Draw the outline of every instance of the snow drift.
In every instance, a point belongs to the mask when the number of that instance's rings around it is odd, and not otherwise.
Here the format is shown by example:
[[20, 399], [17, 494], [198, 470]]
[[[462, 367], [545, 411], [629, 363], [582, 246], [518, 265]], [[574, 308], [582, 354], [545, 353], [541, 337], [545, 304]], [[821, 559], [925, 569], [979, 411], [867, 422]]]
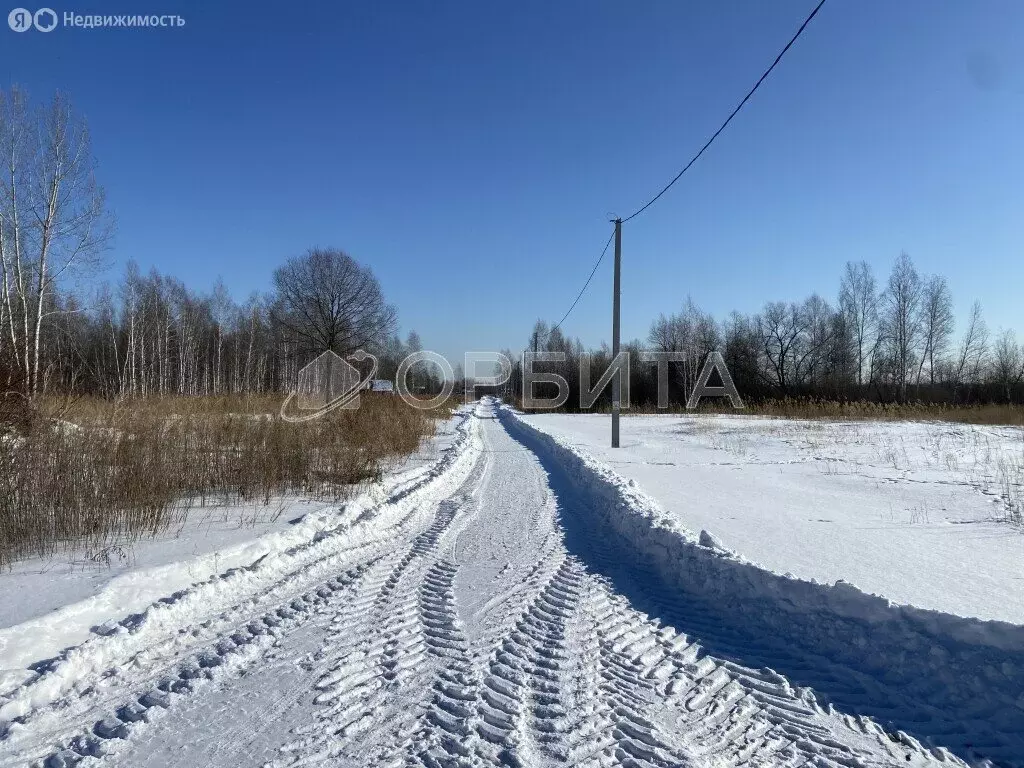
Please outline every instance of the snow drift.
[[[84, 641], [60, 651], [55, 657], [25, 663], [40, 647], [49, 653], [54, 645], [78, 634], [64, 626], [69, 617], [79, 623], [79, 615], [95, 621], [93, 598], [27, 623], [0, 630], [0, 649], [4, 665], [10, 665], [0, 687], [0, 743], [25, 728], [33, 716], [107, 671], [133, 664], [140, 653], [172, 660], [190, 648], [200, 648], [220, 630], [252, 612], [256, 606], [285, 604], [325, 579], [343, 571], [356, 554], [387, 546], [397, 527], [411, 519], [427, 517], [433, 505], [456, 489], [472, 468], [479, 450], [473, 421], [465, 410], [456, 417], [456, 437], [434, 462], [387, 480], [338, 510], [330, 525], [298, 526], [299, 533], [273, 539], [285, 548], [267, 551], [248, 564], [236, 566], [159, 599], [140, 612], [95, 626]], [[291, 540], [305, 533], [309, 538]]]
[[689, 629], [698, 625], [701, 640], [712, 649], [718, 639], [725, 652], [777, 669], [798, 684], [809, 679], [816, 695], [848, 712], [872, 716], [894, 729], [907, 731], [925, 742], [948, 747], [968, 758], [984, 755], [1009, 764], [1020, 764], [1024, 747], [1024, 627], [997, 621], [984, 621], [896, 604], [840, 581], [830, 585], [774, 574], [725, 549], [709, 531], [696, 536], [666, 514], [650, 496], [587, 454], [523, 421], [512, 409], [503, 406], [500, 416], [510, 433], [538, 456], [561, 503], [573, 505], [594, 528], [590, 535], [603, 537], [609, 548], [635, 572], [647, 572], [678, 599], [673, 605], [644, 606]]

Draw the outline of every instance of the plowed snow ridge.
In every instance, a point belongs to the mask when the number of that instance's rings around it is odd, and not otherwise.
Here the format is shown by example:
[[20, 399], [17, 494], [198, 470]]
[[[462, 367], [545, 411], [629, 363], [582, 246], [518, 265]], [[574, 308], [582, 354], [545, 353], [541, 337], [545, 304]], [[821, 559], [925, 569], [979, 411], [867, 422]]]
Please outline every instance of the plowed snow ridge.
[[[980, 636], [946, 617], [889, 616], [861, 610], [857, 595], [814, 595], [804, 583], [780, 584], [748, 564], [664, 523], [652, 501], [612, 472], [524, 424], [508, 409], [487, 401], [459, 415], [458, 438], [433, 466], [393, 481], [388, 497], [374, 507], [345, 509], [337, 527], [304, 544], [183, 591], [36, 668], [35, 678], [0, 698], [0, 764], [164, 766], [581, 766], [792, 765], [841, 766], [962, 764], [979, 756], [1020, 766], [1020, 709], [1010, 696], [1024, 666], [1013, 627], [985, 627]], [[919, 658], [936, 648], [947, 653], [946, 663]], [[877, 669], [864, 660], [891, 657]]]

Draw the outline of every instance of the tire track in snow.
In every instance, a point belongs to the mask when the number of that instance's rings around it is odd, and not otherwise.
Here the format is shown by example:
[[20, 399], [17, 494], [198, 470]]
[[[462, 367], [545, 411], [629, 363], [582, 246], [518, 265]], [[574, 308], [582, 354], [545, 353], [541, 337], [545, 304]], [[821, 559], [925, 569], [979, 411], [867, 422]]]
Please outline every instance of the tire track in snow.
[[[334, 593], [362, 574], [389, 539], [402, 536], [423, 517], [423, 507], [414, 502], [450, 477], [464, 477], [465, 457], [475, 466], [476, 456], [472, 450], [474, 422], [463, 414], [456, 425], [456, 439], [433, 465], [407, 474], [391, 485], [392, 492], [381, 506], [363, 510], [354, 521], [343, 519], [338, 528], [319, 532], [312, 540], [275, 556], [297, 559], [297, 567], [205, 621], [177, 628], [170, 636], [159, 636], [171, 610], [194, 611], [212, 589], [215, 600], [228, 590], [225, 583], [239, 580], [255, 581], [266, 556], [250, 566], [235, 569], [165, 598], [144, 614], [126, 617], [110, 634], [94, 638], [39, 666], [37, 677], [3, 705], [9, 709], [20, 699], [27, 713], [10, 719], [0, 730], [0, 746], [7, 742], [0, 760], [0, 765], [23, 765], [33, 760], [47, 768], [59, 768], [120, 751], [122, 742], [138, 724], [151, 720], [151, 711], [166, 709], [207, 681], [238, 672], [312, 616], [323, 614]], [[116, 665], [94, 674], [100, 684], [86, 677], [82, 659], [96, 659], [89, 662]], [[335, 545], [334, 537], [350, 530], [366, 531], [348, 547]], [[46, 751], [46, 742], [58, 745], [55, 751]], [[267, 603], [275, 599], [284, 601], [268, 609]], [[342, 575], [324, 575], [348, 567]], [[73, 723], [92, 722], [86, 729]], [[32, 707], [34, 698], [44, 703]]]
[[[757, 669], [708, 652], [701, 644], [679, 633], [679, 641], [692, 643], [687, 647], [692, 659], [664, 685], [665, 701], [681, 702], [681, 720], [701, 755], [725, 755], [736, 760], [755, 761], [765, 759], [782, 764], [799, 764], [824, 757], [838, 765], [860, 764], [853, 749], [837, 741], [830, 729], [822, 725], [823, 716], [835, 718], [835, 710], [821, 705], [811, 688], [795, 688], [786, 678], [767, 667]], [[845, 716], [839, 718], [852, 732], [866, 736], [893, 760], [907, 763], [914, 760], [927, 761], [930, 753], [921, 743], [903, 734], [888, 732], [870, 718]], [[679, 620], [699, 637], [710, 628], [703, 616], [687, 614], [693, 617]], [[737, 694], [734, 701], [722, 702], [716, 697], [708, 698], [707, 693], [716, 688], [723, 691], [729, 688]], [[943, 759], [953, 759], [946, 750], [937, 750]], [[743, 657], [750, 658], [750, 648], [744, 648]], [[657, 667], [650, 673], [659, 674]]]
[[410, 748], [410, 763], [417, 765], [456, 767], [477, 765], [475, 758], [479, 747], [471, 723], [478, 695], [479, 680], [470, 652], [470, 648], [455, 606], [454, 581], [458, 566], [442, 558], [429, 570], [420, 589], [421, 611], [429, 652], [433, 658], [434, 677], [430, 704]]
[[322, 764], [326, 760], [357, 766], [397, 764], [400, 755], [410, 756], [415, 748], [410, 734], [422, 732], [420, 722], [431, 710], [429, 695], [437, 664], [451, 659], [435, 659], [444, 631], [455, 631], [454, 607], [446, 626], [439, 616], [438, 579], [454, 578], [455, 568], [438, 554], [443, 539], [453, 538], [474, 510], [471, 492], [484, 469], [478, 460], [459, 491], [436, 506], [431, 525], [415, 536], [388, 573], [376, 582], [367, 582], [367, 589], [349, 612], [337, 619], [353, 642], [340, 644], [327, 654], [329, 671], [316, 683], [318, 708], [313, 723], [295, 730], [298, 739], [282, 747], [283, 757], [268, 764], [274, 768]]
[[[661, 687], [667, 701], [685, 700], [685, 711], [678, 723], [698, 746], [698, 756], [729, 755], [741, 761], [767, 759], [773, 763], [799, 765], [811, 760], [827, 759], [834, 765], [861, 764], [850, 747], [837, 742], [832, 730], [822, 725], [822, 718], [842, 722], [852, 734], [865, 737], [892, 760], [904, 765], [926, 763], [932, 760], [960, 762], [944, 747], [930, 748], [902, 731], [887, 731], [873, 718], [845, 715], [819, 702], [812, 687], [794, 687], [788, 679], [766, 666], [757, 669], [734, 659], [758, 660], [762, 649], [740, 633], [660, 589], [651, 587], [659, 583], [645, 563], [631, 564], [628, 570], [609, 556], [599, 529], [591, 529], [586, 545], [590, 559], [601, 574], [613, 573], [620, 588], [625, 581], [631, 582], [628, 592], [638, 609], [652, 610], [661, 619], [649, 621], [652, 628], [686, 647], [686, 663], [670, 675], [669, 683]], [[803, 663], [809, 675], [828, 680], [830, 690], [840, 683], [851, 689], [877, 683], [823, 659], [802, 657], [794, 652], [792, 658]], [[701, 690], [725, 689], [728, 684], [744, 693], [740, 699], [725, 710], [717, 697], [701, 699]], [[601, 576], [617, 600], [624, 600], [605, 575]], [[700, 638], [712, 638], [715, 652], [706, 649]], [[675, 627], [684, 627], [693, 635], [689, 637]], [[666, 674], [665, 668], [643, 674]]]
[[560, 733], [566, 710], [562, 697], [561, 674], [568, 656], [565, 644], [566, 626], [578, 608], [580, 593], [580, 575], [565, 558], [490, 656], [482, 684], [477, 730], [481, 737], [499, 750], [495, 758], [499, 764], [528, 765], [556, 761], [564, 757], [565, 751]]
[[135, 724], [150, 720], [154, 711], [171, 708], [177, 699], [192, 693], [217, 677], [238, 671], [257, 657], [286, 632], [328, 610], [331, 603], [344, 598], [349, 586], [357, 582], [370, 565], [363, 564], [331, 579], [285, 604], [252, 619], [221, 637], [213, 644], [176, 662], [170, 669], [156, 672], [158, 679], [150, 686], [136, 684], [135, 691], [126, 697], [122, 694], [122, 704], [41, 760], [45, 768], [63, 768], [76, 765], [88, 757], [97, 758], [118, 751], [118, 742], [128, 738]]
[[444, 488], [449, 477], [461, 478], [465, 461], [473, 462], [474, 420], [464, 413], [459, 415], [453, 442], [431, 466], [404, 474], [386, 486], [388, 496], [378, 505], [340, 514], [335, 527], [318, 531], [310, 540], [278, 553], [269, 553], [247, 566], [232, 569], [159, 600], [142, 613], [125, 617], [120, 623], [53, 658], [32, 664], [33, 677], [15, 690], [0, 695], [0, 744], [15, 731], [22, 736], [31, 721], [56, 703], [62, 706], [79, 695], [76, 687], [89, 688], [90, 678], [130, 665], [150, 667], [183, 654], [229, 630], [235, 624], [308, 589], [353, 564], [368, 559], [416, 524], [423, 512], [422, 498]]
[[641, 663], [654, 643], [653, 633], [644, 618], [608, 592], [602, 584], [597, 584], [588, 603], [588, 615], [592, 623], [590, 631], [597, 642], [597, 652], [600, 680], [599, 691], [608, 704], [608, 712], [605, 716], [609, 723], [611, 742], [604, 751], [615, 758], [615, 764], [632, 764], [659, 768], [684, 764], [690, 761], [683, 745], [674, 743], [667, 730], [661, 728], [649, 716], [650, 709], [658, 704], [659, 695]]
[[[712, 656], [698, 644], [686, 652], [698, 654], [690, 670], [684, 666], [681, 674], [659, 669], [656, 674], [669, 675], [677, 692], [696, 680], [705, 690], [691, 695], [690, 706], [699, 716], [666, 712], [657, 714], [663, 732], [682, 731], [690, 750], [706, 759], [732, 753], [736, 756], [774, 754], [773, 761], [799, 763], [811, 760], [825, 764], [923, 764], [935, 761], [959, 763], [945, 748], [928, 749], [903, 732], [887, 732], [869, 718], [850, 717], [819, 705], [810, 689], [794, 689], [789, 682], [769, 669], [755, 670], [727, 658]], [[719, 636], [731, 628], [718, 626], [712, 613], [706, 616], [683, 608], [670, 612], [654, 611], [663, 621], [651, 621], [637, 608], [677, 602], [659, 579], [651, 577], [652, 564], [638, 560], [637, 553], [622, 547], [615, 532], [607, 530], [602, 517], [590, 508], [608, 503], [597, 494], [592, 497], [558, 476], [563, 470], [546, 455], [541, 467], [548, 473], [560, 498], [560, 519], [568, 546], [606, 586], [608, 593], [651, 625], [651, 631], [679, 635], [685, 647], [687, 641], [677, 627], [712, 636], [720, 649]], [[529, 428], [509, 418], [504, 425], [515, 427], [515, 442], [527, 449], [534, 445]], [[757, 658], [756, 644], [742, 638], [736, 647], [736, 659]], [[667, 697], [655, 700], [648, 711], [656, 713], [668, 703]], [[654, 660], [659, 652], [639, 645], [629, 651], [649, 652]], [[625, 674], [619, 680], [632, 685], [638, 674]], [[809, 659], [807, 664], [813, 667], [821, 660]], [[616, 513], [628, 516], [630, 511], [622, 508]], [[738, 698], [730, 707], [729, 698]]]
[[[330, 609], [334, 593], [357, 581], [363, 582], [343, 615], [358, 614], [363, 606], [362, 596], [381, 578], [380, 572], [394, 557], [360, 564], [342, 574], [332, 578], [272, 609], [220, 634], [209, 645], [172, 662], [169, 667], [150, 666], [146, 674], [155, 684], [138, 692], [140, 682], [137, 677], [132, 683], [135, 693], [120, 691], [118, 695], [124, 703], [110, 706], [113, 712], [97, 721], [87, 732], [79, 734], [43, 761], [46, 768], [61, 768], [79, 763], [83, 757], [99, 757], [118, 750], [117, 741], [126, 739], [135, 723], [148, 720], [147, 711], [155, 706], [166, 710], [183, 695], [191, 694], [205, 683], [225, 674], [237, 673], [286, 635], [316, 615], [322, 615]], [[352, 628], [348, 621], [333, 621], [332, 632], [349, 633]], [[416, 553], [412, 552], [390, 572], [393, 580], [406, 566]], [[392, 580], [385, 580], [379, 590], [386, 598]], [[381, 613], [386, 606], [378, 593]], [[371, 571], [364, 580], [360, 578], [367, 570]]]
[[427, 652], [427, 635], [421, 613], [419, 590], [432, 563], [437, 545], [458, 512], [458, 503], [450, 498], [439, 505], [433, 523], [413, 540], [387, 571], [382, 571], [376, 580], [366, 582], [364, 590], [350, 608], [335, 619], [335, 626], [352, 640], [332, 648], [326, 663], [329, 669], [316, 683], [318, 709], [314, 722], [296, 731], [297, 740], [281, 748], [286, 756], [269, 764], [273, 767], [319, 765], [326, 760], [361, 760], [363, 766], [398, 748], [403, 733], [407, 733], [409, 702], [405, 694], [423, 686], [423, 662]]
[[[408, 510], [405, 527], [390, 528], [395, 543], [348, 573], [350, 581], [272, 614], [263, 634], [284, 640], [307, 606], [332, 617], [315, 658], [319, 665], [308, 716], [266, 768], [332, 765], [365, 768], [552, 766], [663, 768], [692, 765], [855, 767], [935, 764], [930, 754], [910, 738], [888, 734], [870, 719], [849, 717], [822, 707], [808, 690], [795, 688], [780, 674], [738, 663], [754, 657], [748, 640], [737, 637], [737, 658], [710, 654], [697, 638], [715, 628], [644, 575], [644, 564], [622, 562], [623, 554], [599, 528], [589, 528], [575, 498], [559, 498], [537, 456], [517, 446], [500, 421], [479, 422], [498, 459], [476, 460], [455, 493], [426, 509]], [[198, 654], [182, 664], [164, 691], [168, 702], [208, 677]], [[120, 725], [110, 722], [112, 739], [91, 733], [92, 743], [115, 742]], [[641, 610], [663, 603], [675, 605], [674, 610]], [[638, 583], [625, 590], [618, 574]], [[524, 535], [521, 526], [534, 525], [539, 533]]]
[[383, 643], [376, 643], [375, 624], [381, 617], [382, 610], [387, 607], [386, 597], [392, 590], [395, 576], [406, 568], [411, 559], [411, 552], [398, 552], [389, 557], [365, 579], [351, 601], [334, 617], [324, 650], [322, 664], [328, 670], [320, 675], [314, 685], [314, 704], [318, 707], [315, 720], [294, 730], [295, 739], [281, 747], [282, 757], [267, 764], [271, 766], [319, 765], [340, 755], [346, 739], [352, 738], [371, 724], [368, 714], [374, 696], [382, 684], [377, 667]]
[[[675, 627], [708, 628], [707, 619], [678, 611], [669, 615], [678, 620], [676, 627], [648, 617], [615, 588], [622, 578], [634, 578], [642, 584], [629, 590], [635, 595], [654, 582], [642, 579], [645, 569], [616, 560], [600, 530], [591, 528], [578, 544], [585, 552], [595, 586], [591, 589], [590, 608], [594, 616], [593, 642], [601, 661], [602, 691], [614, 714], [603, 716], [612, 737], [603, 744], [604, 754], [581, 760], [580, 765], [618, 765], [623, 760], [635, 760], [637, 765], [680, 765], [694, 760], [725, 759], [740, 764], [802, 765], [808, 763], [839, 766], [873, 764], [864, 741], [905, 766], [912, 760], [928, 762], [929, 750], [905, 734], [888, 734], [870, 718], [838, 718], [818, 704], [811, 689], [795, 689], [784, 677], [767, 668], [758, 670], [710, 654], [699, 641], [700, 631], [690, 638]], [[860, 744], [859, 750], [835, 738], [837, 724]], [[645, 603], [658, 604], [673, 599], [658, 592], [646, 595]], [[624, 571], [615, 584], [605, 574]], [[952, 759], [948, 752], [942, 751], [942, 759]]]

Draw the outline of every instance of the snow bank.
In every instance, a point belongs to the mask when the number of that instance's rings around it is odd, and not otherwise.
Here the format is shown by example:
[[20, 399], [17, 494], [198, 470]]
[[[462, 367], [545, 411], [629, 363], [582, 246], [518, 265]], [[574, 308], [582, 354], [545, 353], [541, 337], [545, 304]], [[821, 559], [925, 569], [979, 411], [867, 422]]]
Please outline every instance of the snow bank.
[[[744, 634], [761, 644], [797, 650], [809, 658], [821, 657], [867, 676], [866, 713], [878, 710], [881, 698], [897, 694], [921, 703], [933, 720], [964, 724], [960, 746], [981, 740], [988, 754], [1020, 758], [1024, 746], [1024, 627], [999, 621], [986, 621], [899, 605], [840, 581], [830, 585], [772, 573], [725, 549], [708, 531], [695, 536], [662, 510], [656, 502], [635, 485], [563, 439], [542, 432], [505, 406], [500, 414], [509, 431], [540, 457], [555, 486], [608, 540], [618, 556], [647, 564], [668, 589], [693, 598], [690, 603], [720, 623], [742, 628]], [[931, 735], [961, 726], [920, 726]]]
[[1024, 625], [1024, 593], [1021, 588], [1024, 541], [1022, 530], [1005, 521], [1012, 474], [1000, 481], [1001, 467], [1010, 472], [1019, 463], [1020, 490], [1024, 491], [1024, 429], [930, 422], [844, 422], [786, 420], [734, 415], [633, 415], [622, 419], [622, 448], [608, 447], [608, 415], [542, 413], [522, 417], [528, 423], [571, 444], [641, 486], [665, 512], [690, 531], [709, 530], [727, 548], [773, 572], [830, 584], [842, 580], [901, 604], [957, 615]]
[[[115, 613], [119, 620], [92, 624], [117, 609], [106, 596], [98, 604], [93, 598], [26, 623], [0, 630], [0, 666], [7, 669], [0, 688], [0, 737], [34, 711], [47, 706], [96, 675], [128, 663], [140, 652], [172, 657], [186, 647], [201, 645], [208, 635], [261, 604], [278, 602], [335, 572], [359, 553], [387, 544], [397, 526], [430, 512], [430, 505], [450, 494], [466, 478], [479, 452], [479, 439], [468, 411], [457, 417], [458, 435], [435, 462], [391, 477], [340, 509], [318, 515], [285, 534], [271, 536], [244, 551], [257, 559], [224, 571], [172, 593], [158, 591], [188, 572], [186, 562], [158, 569], [148, 590], [160, 598], [136, 614]], [[45, 658], [90, 627], [83, 642], [60, 651], [55, 658]]]
[[[396, 487], [413, 482], [427, 472], [456, 437], [456, 419], [440, 422], [434, 435], [411, 455], [397, 459], [380, 482], [360, 486], [350, 501], [342, 506], [291, 496], [273, 498], [266, 504], [196, 506], [188, 510], [181, 527], [137, 540], [111, 541], [105, 559], [74, 548], [65, 555], [29, 558], [17, 561], [0, 574], [0, 692], [4, 691], [5, 668], [15, 668], [86, 640], [94, 626], [146, 608], [153, 601], [228, 570], [252, 564], [265, 555], [295, 547], [344, 522], [354, 510], [363, 510], [381, 503]], [[32, 636], [25, 655], [19, 653], [16, 634]], [[19, 624], [17, 632], [5, 631]]]

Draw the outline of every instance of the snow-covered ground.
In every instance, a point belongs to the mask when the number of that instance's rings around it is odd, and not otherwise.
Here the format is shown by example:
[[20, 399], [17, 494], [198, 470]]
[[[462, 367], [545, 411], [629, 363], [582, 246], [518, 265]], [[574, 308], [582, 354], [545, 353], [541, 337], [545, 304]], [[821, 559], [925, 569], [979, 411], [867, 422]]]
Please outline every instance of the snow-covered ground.
[[524, 417], [528, 423], [579, 448], [635, 482], [689, 531], [707, 530], [726, 547], [775, 572], [830, 583], [841, 580], [896, 602], [955, 614], [1024, 624], [1024, 529], [1005, 523], [1010, 503], [1020, 503], [1024, 485], [1024, 429], [923, 422], [846, 422], [800, 421], [738, 416], [623, 416], [619, 449], [610, 449], [610, 416], [547, 414]]
[[250, 563], [262, 555], [308, 536], [310, 527], [321, 523], [328, 515], [320, 513], [324, 505], [297, 499], [282, 499], [266, 507], [211, 507], [192, 511], [181, 529], [134, 542], [114, 542], [98, 552], [74, 550], [47, 558], [31, 558], [17, 562], [0, 574], [0, 690], [24, 674], [24, 665], [85, 640], [96, 624], [144, 609], [155, 600], [232, 567]]
[[[1024, 627], [894, 606], [848, 586], [831, 586], [778, 575], [724, 549], [710, 526], [699, 536], [629, 479], [566, 440], [538, 431], [512, 410], [488, 400], [458, 413], [420, 458], [347, 504], [310, 513], [302, 521], [258, 537], [263, 554], [161, 595], [141, 609], [121, 610], [107, 601], [108, 618], [70, 640], [63, 625], [75, 605], [0, 631], [0, 663], [11, 671], [0, 690], [0, 767], [31, 765], [192, 766], [648, 766], [845, 766], [1024, 764]], [[8, 598], [0, 575], [0, 615]], [[141, 586], [150, 582], [142, 569], [132, 576]], [[40, 649], [63, 642], [69, 646], [51, 654]]]
[[[301, 544], [338, 524], [341, 509], [308, 499], [290, 497], [242, 506], [208, 506], [191, 508], [182, 527], [131, 542], [114, 540], [97, 552], [73, 550], [45, 558], [27, 558], [0, 572], [0, 695], [29, 675], [27, 665], [78, 644], [103, 627], [104, 623], [144, 610], [155, 601], [232, 569], [249, 565], [266, 556]], [[454, 422], [441, 422], [434, 438], [391, 467], [391, 480], [379, 487], [372, 487], [354, 500], [355, 506], [372, 504], [396, 480], [430, 465], [454, 441]]]

